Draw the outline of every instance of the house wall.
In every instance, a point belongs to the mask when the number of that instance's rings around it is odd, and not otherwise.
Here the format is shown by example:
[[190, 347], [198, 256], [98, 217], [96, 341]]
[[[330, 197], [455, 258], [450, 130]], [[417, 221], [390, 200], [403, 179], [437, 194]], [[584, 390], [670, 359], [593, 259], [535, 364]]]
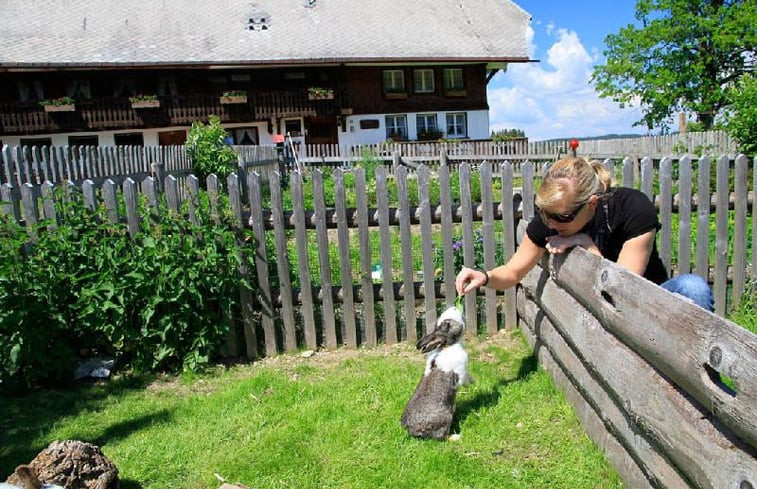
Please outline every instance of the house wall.
[[[466, 138], [484, 139], [490, 136], [486, 87], [486, 68], [484, 64], [460, 65], [444, 64], [419, 66], [336, 66], [214, 70], [189, 68], [166, 70], [115, 70], [20, 73], [0, 74], [0, 112], [14, 110], [14, 103], [25, 103], [25, 111], [36, 110], [45, 121], [49, 118], [37, 105], [38, 99], [73, 95], [76, 99], [97, 100], [96, 108], [84, 108], [86, 120], [98, 120], [102, 116], [107, 117], [108, 106], [118, 104], [119, 110], [128, 112], [123, 118], [110, 121], [100, 130], [92, 130], [85, 120], [76, 125], [49, 126], [47, 130], [31, 129], [23, 136], [17, 130], [4, 134], [0, 121], [0, 143], [15, 146], [24, 141], [49, 139], [52, 145], [68, 145], [70, 136], [97, 136], [98, 145], [114, 145], [118, 134], [140, 134], [145, 146], [159, 145], [161, 132], [188, 131], [193, 120], [207, 121], [208, 114], [219, 108], [223, 126], [229, 128], [256, 127], [259, 144], [271, 144], [275, 133], [286, 133], [285, 120], [299, 120], [302, 131], [294, 140], [305, 144], [309, 117], [333, 118], [339, 144], [371, 144], [387, 140], [386, 114], [403, 115], [407, 118], [407, 140], [419, 139], [415, 121], [418, 114], [437, 114], [437, 127], [444, 132], [447, 113], [466, 113]], [[303, 106], [274, 106], [271, 110], [279, 116], [255, 121], [252, 109], [258, 101], [226, 110], [225, 106], [210, 107], [205, 105], [208, 99], [218, 101], [218, 96], [225, 90], [246, 90], [250, 93], [280, 93], [304, 97], [307, 86], [333, 87], [337, 95], [336, 100], [308, 102]], [[383, 85], [383, 69], [402, 69], [405, 75], [406, 95], [403, 99], [386, 98]], [[134, 112], [128, 105], [128, 96], [135, 94], [156, 94], [172, 108]], [[443, 69], [449, 67], [462, 67], [465, 90], [454, 94], [443, 92]], [[434, 93], [413, 93], [414, 69], [433, 69], [435, 88]], [[377, 120], [373, 128], [360, 128], [363, 120]], [[202, 102], [195, 101], [194, 96], [206, 96]], [[178, 111], [184, 118], [180, 120], [173, 118]]]

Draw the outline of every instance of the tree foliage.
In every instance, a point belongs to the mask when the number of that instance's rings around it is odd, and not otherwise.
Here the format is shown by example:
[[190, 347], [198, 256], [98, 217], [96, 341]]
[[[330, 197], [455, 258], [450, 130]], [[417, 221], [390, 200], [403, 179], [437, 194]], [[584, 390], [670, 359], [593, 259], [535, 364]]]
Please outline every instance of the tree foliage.
[[739, 144], [739, 150], [750, 155], [757, 155], [757, 78], [753, 73], [743, 76], [737, 88], [730, 93], [729, 99], [731, 104], [725, 126], [727, 131]]
[[616, 33], [606, 36], [605, 64], [595, 66], [592, 80], [601, 96], [623, 103], [641, 104], [643, 118], [635, 124], [650, 128], [667, 127], [673, 115], [681, 111], [695, 115], [705, 129], [711, 128], [717, 114], [729, 104], [728, 94], [744, 74], [752, 71], [757, 50], [757, 2], [753, 0], [636, 0], [636, 18], [641, 26], [629, 24]]

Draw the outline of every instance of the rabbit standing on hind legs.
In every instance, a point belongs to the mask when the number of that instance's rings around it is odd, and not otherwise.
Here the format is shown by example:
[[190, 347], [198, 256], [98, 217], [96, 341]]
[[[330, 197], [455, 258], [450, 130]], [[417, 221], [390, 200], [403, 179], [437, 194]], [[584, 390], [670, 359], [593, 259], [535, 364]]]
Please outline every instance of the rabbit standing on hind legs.
[[458, 387], [473, 382], [467, 372], [468, 356], [462, 345], [462, 339], [465, 328], [462, 314], [457, 307], [450, 307], [439, 317], [435, 329], [420, 339], [416, 345], [422, 352], [427, 354], [426, 368], [421, 379], [403, 412], [401, 422], [411, 436], [422, 438], [447, 439], [455, 412], [455, 400]]

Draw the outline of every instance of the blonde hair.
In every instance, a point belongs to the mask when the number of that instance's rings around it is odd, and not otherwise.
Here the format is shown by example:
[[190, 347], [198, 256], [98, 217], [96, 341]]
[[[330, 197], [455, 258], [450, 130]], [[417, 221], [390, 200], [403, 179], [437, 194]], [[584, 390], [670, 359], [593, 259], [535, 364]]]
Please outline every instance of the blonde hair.
[[555, 162], [547, 171], [536, 195], [536, 205], [540, 208], [549, 208], [558, 202], [562, 202], [567, 198], [572, 200], [576, 205], [587, 201], [591, 195], [608, 193], [611, 188], [611, 175], [598, 160], [587, 161], [581, 158], [571, 156], [563, 158]]

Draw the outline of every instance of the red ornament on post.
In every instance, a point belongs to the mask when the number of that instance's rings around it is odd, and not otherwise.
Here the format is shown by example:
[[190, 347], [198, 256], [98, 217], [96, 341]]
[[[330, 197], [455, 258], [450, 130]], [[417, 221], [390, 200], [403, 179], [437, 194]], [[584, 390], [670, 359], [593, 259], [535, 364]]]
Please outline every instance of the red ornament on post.
[[577, 149], [579, 145], [579, 141], [574, 138], [569, 141], [569, 146], [571, 150], [572, 156], [576, 157], [576, 149]]

